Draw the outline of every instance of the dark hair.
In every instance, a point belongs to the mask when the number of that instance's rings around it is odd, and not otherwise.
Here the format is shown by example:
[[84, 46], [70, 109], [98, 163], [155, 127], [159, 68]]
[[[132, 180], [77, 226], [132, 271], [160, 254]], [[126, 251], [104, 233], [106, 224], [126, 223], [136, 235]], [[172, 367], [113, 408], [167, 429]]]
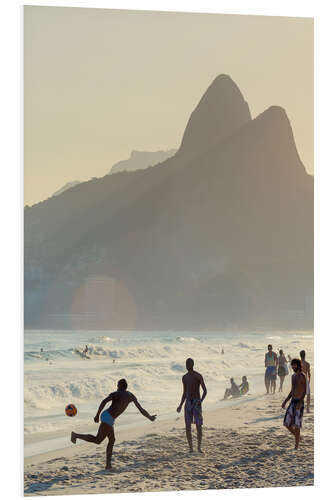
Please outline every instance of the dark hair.
[[292, 359], [291, 364], [291, 365], [295, 364], [293, 365], [297, 365], [298, 369], [301, 370], [302, 368], [301, 360], [296, 358], [294, 359]]
[[272, 346], [271, 344], [268, 344], [268, 349], [273, 347]]
[[188, 369], [192, 369], [194, 365], [194, 360], [192, 358], [188, 358], [186, 361], [186, 368]]
[[279, 351], [280, 356], [281, 355], [283, 354], [283, 350], [281, 348]]
[[122, 390], [126, 390], [127, 388], [127, 381], [124, 379], [120, 379], [118, 382], [118, 388]]
[[299, 352], [301, 353], [300, 354], [301, 358], [305, 358], [305, 351], [303, 350]]

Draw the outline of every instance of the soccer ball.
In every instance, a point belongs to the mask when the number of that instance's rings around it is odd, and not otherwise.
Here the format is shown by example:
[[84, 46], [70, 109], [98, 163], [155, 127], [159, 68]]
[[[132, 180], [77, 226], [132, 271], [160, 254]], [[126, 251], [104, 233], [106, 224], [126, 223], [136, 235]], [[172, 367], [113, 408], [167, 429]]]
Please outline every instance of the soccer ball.
[[66, 415], [70, 417], [74, 417], [77, 413], [77, 409], [74, 404], [68, 404], [65, 409], [65, 411]]

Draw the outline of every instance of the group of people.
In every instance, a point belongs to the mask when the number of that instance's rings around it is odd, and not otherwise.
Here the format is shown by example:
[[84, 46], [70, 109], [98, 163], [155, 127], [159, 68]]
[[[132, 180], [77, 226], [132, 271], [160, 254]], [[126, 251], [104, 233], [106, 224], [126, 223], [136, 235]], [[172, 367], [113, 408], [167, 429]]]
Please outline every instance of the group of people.
[[[283, 391], [283, 384], [286, 376], [289, 374], [288, 363], [289, 362], [291, 367], [292, 360], [289, 354], [288, 356], [288, 362], [281, 348], [279, 351], [279, 356], [274, 352], [271, 344], [267, 346], [268, 351], [265, 355], [265, 378], [266, 394], [269, 394], [270, 390], [274, 395], [276, 388], [276, 380], [278, 375], [280, 379], [279, 393]], [[300, 360], [302, 369], [302, 373], [304, 373], [306, 380], [307, 411], [309, 413], [310, 405], [310, 383], [311, 377], [310, 364], [305, 360], [306, 354], [303, 349], [300, 353]]]
[[[96, 435], [71, 432], [71, 440], [74, 444], [78, 439], [98, 444], [108, 437], [108, 444], [106, 450], [106, 469], [111, 469], [112, 454], [115, 438], [113, 426], [115, 421], [126, 409], [130, 403], [134, 403], [142, 415], [152, 421], [156, 420], [156, 415], [150, 415], [140, 404], [135, 395], [127, 390], [127, 383], [125, 379], [120, 379], [117, 384], [117, 390], [111, 393], [102, 401], [94, 418], [95, 423], [101, 423]], [[207, 389], [202, 375], [194, 370], [194, 360], [189, 357], [186, 361], [187, 372], [182, 378], [183, 390], [179, 406], [175, 410], [180, 413], [185, 402], [184, 412], [186, 436], [189, 447], [189, 452], [193, 453], [193, 446], [191, 426], [195, 422], [197, 433], [197, 449], [199, 453], [203, 453], [201, 448], [203, 419], [202, 414], [202, 403], [207, 394]], [[305, 359], [305, 351], [300, 352], [301, 359], [292, 359], [290, 363], [293, 373], [291, 383], [291, 391], [281, 405], [283, 409], [291, 398], [291, 401], [284, 416], [284, 425], [295, 437], [295, 449], [299, 447], [300, 433], [304, 409], [304, 399], [307, 394], [307, 411], [309, 411], [310, 399], [310, 365]], [[286, 364], [285, 358], [281, 349], [279, 359], [269, 344], [268, 352], [265, 356], [265, 364], [266, 368], [265, 379], [266, 389], [269, 394], [269, 386], [266, 381], [273, 378], [273, 373], [277, 368]], [[247, 377], [243, 376], [242, 383], [239, 387], [231, 378], [231, 389], [227, 389], [225, 397], [237, 395], [248, 392], [249, 388]], [[105, 405], [111, 401], [110, 407], [104, 410]], [[202, 388], [202, 394], [199, 393]]]
[[230, 378], [231, 387], [226, 389], [224, 396], [224, 399], [228, 399], [229, 397], [236, 398], [246, 394], [249, 392], [249, 384], [246, 376], [242, 376], [242, 382], [239, 386], [235, 383], [234, 378]]

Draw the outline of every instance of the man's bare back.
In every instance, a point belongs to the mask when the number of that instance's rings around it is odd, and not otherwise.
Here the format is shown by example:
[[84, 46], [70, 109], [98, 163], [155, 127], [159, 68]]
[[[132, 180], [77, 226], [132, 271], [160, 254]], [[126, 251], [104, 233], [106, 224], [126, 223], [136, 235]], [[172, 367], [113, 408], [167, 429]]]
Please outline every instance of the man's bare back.
[[109, 395], [112, 401], [111, 405], [107, 410], [114, 419], [115, 419], [125, 411], [128, 405], [136, 400], [136, 398], [131, 392], [127, 391], [115, 391]]
[[200, 386], [203, 382], [203, 378], [201, 374], [193, 370], [192, 372], [188, 373], [185, 374], [182, 379], [184, 386], [187, 400], [188, 399], [200, 399]]

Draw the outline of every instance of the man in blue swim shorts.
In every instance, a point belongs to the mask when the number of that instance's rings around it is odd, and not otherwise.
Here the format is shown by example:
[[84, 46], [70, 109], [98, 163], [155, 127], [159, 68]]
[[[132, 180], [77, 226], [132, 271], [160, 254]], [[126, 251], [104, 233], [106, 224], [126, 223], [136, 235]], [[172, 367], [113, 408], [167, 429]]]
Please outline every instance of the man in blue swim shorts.
[[[108, 436], [108, 443], [106, 451], [106, 469], [111, 469], [111, 462], [113, 447], [115, 440], [113, 426], [115, 419], [123, 413], [132, 401], [142, 414], [142, 415], [152, 421], [156, 420], [156, 415], [151, 416], [146, 410], [142, 408], [134, 394], [127, 391], [127, 383], [125, 379], [118, 380], [117, 391], [113, 392], [102, 401], [94, 418], [95, 423], [101, 422], [96, 436], [89, 434], [81, 434], [73, 432], [71, 434], [71, 441], [75, 444], [77, 439], [79, 439], [97, 444], [100, 444]], [[113, 401], [111, 405], [107, 410], [102, 411], [105, 406], [109, 401]]]
[[277, 355], [272, 349], [272, 345], [270, 343], [268, 346], [268, 351], [265, 355], [265, 368], [266, 366], [265, 374], [265, 378], [266, 394], [270, 394], [269, 393], [270, 388], [274, 395], [276, 389], [277, 367], [278, 360]]
[[[207, 390], [203, 378], [201, 374], [193, 370], [194, 364], [193, 359], [189, 358], [186, 361], [186, 367], [188, 371], [182, 378], [183, 386], [183, 392], [180, 404], [176, 410], [179, 414], [185, 401], [185, 409], [184, 413], [187, 439], [189, 446], [189, 452], [193, 452], [191, 425], [192, 423], [196, 423], [198, 448], [198, 452], [203, 453], [201, 449], [202, 433], [202, 426], [203, 422], [201, 405], [207, 393]], [[200, 385], [203, 390], [202, 397], [200, 397]]]

